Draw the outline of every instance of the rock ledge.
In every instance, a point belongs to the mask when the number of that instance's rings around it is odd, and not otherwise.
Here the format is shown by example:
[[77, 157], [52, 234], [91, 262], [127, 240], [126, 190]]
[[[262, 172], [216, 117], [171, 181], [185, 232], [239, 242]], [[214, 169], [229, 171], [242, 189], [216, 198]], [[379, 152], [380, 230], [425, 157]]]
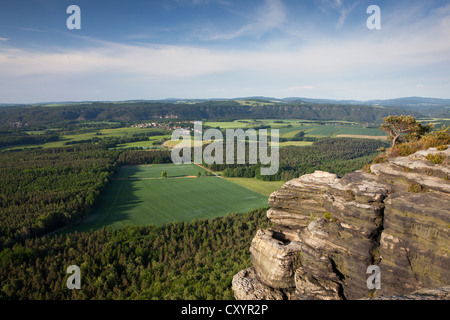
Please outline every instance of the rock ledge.
[[[236, 299], [253, 300], [308, 299], [332, 300], [360, 299], [449, 299], [450, 269], [450, 172], [449, 164], [450, 147], [440, 152], [435, 148], [420, 151], [410, 156], [390, 159], [385, 163], [371, 165], [371, 174], [361, 171], [356, 171], [345, 175], [341, 178], [333, 174], [320, 171], [288, 181], [277, 191], [270, 195], [267, 216], [274, 224], [274, 228], [258, 231], [250, 247], [252, 267], [236, 274], [233, 279], [232, 286]], [[381, 272], [381, 290], [370, 289], [367, 280], [371, 275], [366, 273], [369, 265], [377, 265]], [[433, 164], [425, 158], [429, 153], [442, 155], [446, 160], [439, 164]]]

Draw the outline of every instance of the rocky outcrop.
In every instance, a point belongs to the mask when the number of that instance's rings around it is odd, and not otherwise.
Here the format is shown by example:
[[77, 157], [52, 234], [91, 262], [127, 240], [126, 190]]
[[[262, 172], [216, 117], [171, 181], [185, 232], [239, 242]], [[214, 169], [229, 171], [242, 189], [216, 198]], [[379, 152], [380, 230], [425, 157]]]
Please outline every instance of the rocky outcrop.
[[278, 290], [271, 288], [260, 283], [256, 277], [254, 270], [251, 268], [241, 271], [233, 277], [232, 286], [240, 289], [235, 291], [235, 298], [238, 300], [282, 300], [284, 297], [282, 292]]
[[[272, 229], [258, 231], [250, 246], [252, 267], [235, 275], [232, 286], [236, 299], [357, 299], [406, 295], [414, 291], [450, 285], [450, 171], [449, 166], [450, 148], [440, 151], [433, 148], [417, 152], [410, 156], [390, 159], [385, 163], [371, 165], [370, 173], [359, 171], [340, 176], [320, 171], [286, 182], [279, 191], [272, 193], [269, 199], [270, 208], [266, 214], [274, 224]], [[379, 266], [381, 273], [381, 289], [374, 288], [367, 284], [368, 277], [367, 268], [372, 265]], [[429, 154], [437, 155], [439, 161], [429, 162]]]
[[397, 296], [385, 296], [374, 298], [370, 298], [370, 300], [450, 300], [450, 286], [445, 287], [425, 289], [419, 290], [409, 294]]

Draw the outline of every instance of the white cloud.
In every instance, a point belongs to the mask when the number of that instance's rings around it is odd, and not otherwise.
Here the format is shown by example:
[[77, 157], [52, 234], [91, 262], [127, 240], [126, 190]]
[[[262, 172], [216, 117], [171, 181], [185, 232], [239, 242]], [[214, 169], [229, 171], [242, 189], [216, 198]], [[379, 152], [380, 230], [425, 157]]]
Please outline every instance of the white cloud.
[[34, 28], [18, 28], [21, 30], [25, 31], [40, 32], [47, 32], [45, 31], [40, 29]]
[[10, 38], [6, 38], [0, 37], [0, 41], [8, 41], [9, 39]]
[[223, 68], [220, 63], [223, 57], [216, 57], [208, 50], [194, 48], [171, 46], [142, 46], [124, 45], [113, 43], [104, 43], [104, 45], [82, 50], [71, 49], [54, 52], [39, 52], [9, 48], [0, 50], [0, 66], [3, 76], [17, 76], [52, 75], [66, 76], [77, 74], [93, 74], [101, 72], [113, 72], [120, 74], [173, 77], [193, 77], [213, 72], [221, 72]]
[[290, 87], [288, 88], [280, 91], [285, 91], [289, 92], [294, 91], [298, 91], [311, 90], [315, 89], [315, 86], [307, 85], [302, 86]]
[[[89, 76], [105, 73], [121, 76], [155, 78], [162, 77], [170, 79], [187, 78], [193, 79], [197, 77], [222, 74], [251, 75], [258, 77], [296, 79], [310, 79], [317, 83], [321, 79], [341, 81], [348, 78], [357, 81], [371, 77], [401, 77], [403, 73], [426, 68], [430, 65], [438, 65], [450, 62], [450, 35], [432, 29], [410, 37], [368, 38], [366, 40], [352, 39], [320, 42], [288, 51], [282, 49], [278, 50], [259, 51], [248, 48], [242, 49], [219, 50], [190, 47], [159, 45], [126, 45], [108, 42], [98, 42], [87, 49], [60, 49], [53, 52], [35, 51], [8, 47], [0, 48], [0, 78], [9, 77], [47, 76], [66, 77], [73, 75]], [[296, 89], [311, 90], [313, 86], [291, 86]], [[435, 70], [442, 73], [446, 70]]]

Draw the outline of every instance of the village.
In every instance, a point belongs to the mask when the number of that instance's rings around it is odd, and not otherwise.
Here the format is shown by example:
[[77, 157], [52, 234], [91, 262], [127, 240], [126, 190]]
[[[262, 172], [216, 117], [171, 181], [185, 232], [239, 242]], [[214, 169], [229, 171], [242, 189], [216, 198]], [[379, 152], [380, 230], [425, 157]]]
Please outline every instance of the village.
[[194, 132], [194, 121], [178, 121], [174, 122], [152, 122], [136, 123], [132, 125], [131, 126], [131, 127], [140, 128], [156, 128], [166, 130], [179, 130], [179, 133], [185, 135], [190, 135], [191, 132]]

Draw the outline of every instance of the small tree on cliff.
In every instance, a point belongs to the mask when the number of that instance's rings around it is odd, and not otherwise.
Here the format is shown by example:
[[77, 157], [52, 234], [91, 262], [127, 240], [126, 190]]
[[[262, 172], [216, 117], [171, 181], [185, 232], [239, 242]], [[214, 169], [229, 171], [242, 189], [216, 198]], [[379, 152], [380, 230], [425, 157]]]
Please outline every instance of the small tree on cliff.
[[433, 128], [432, 124], [426, 125], [425, 126], [416, 121], [414, 117], [409, 115], [407, 116], [401, 115], [399, 116], [389, 116], [384, 119], [385, 124], [381, 125], [380, 129], [388, 133], [389, 135], [389, 139], [392, 140], [392, 147], [394, 147], [397, 143], [407, 141], [416, 140], [426, 133], [430, 132]]

